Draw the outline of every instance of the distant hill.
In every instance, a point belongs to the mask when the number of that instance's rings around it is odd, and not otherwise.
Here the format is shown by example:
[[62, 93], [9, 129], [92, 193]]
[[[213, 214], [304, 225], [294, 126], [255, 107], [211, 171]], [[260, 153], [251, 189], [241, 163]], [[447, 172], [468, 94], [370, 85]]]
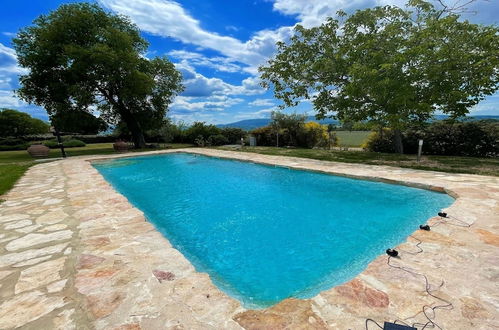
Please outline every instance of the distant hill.
[[[240, 128], [246, 130], [252, 130], [261, 127], [266, 126], [270, 124], [271, 120], [270, 118], [260, 118], [256, 119], [248, 119], [226, 124], [215, 125], [220, 128], [229, 127]], [[339, 124], [339, 121], [332, 119], [316, 120], [314, 116], [308, 116], [306, 121], [311, 121], [318, 122], [322, 124]], [[467, 117], [463, 120], [469, 120], [473, 121], [480, 120], [499, 120], [499, 116], [494, 116], [479, 116]], [[443, 120], [449, 117], [445, 115], [436, 115], [434, 120]]]
[[[220, 124], [216, 126], [220, 128], [227, 127], [242, 128], [240, 129], [250, 130], [269, 125], [272, 119], [268, 118], [260, 118], [258, 119], [250, 119], [238, 121], [233, 123], [225, 124]], [[307, 117], [307, 121], [313, 121], [318, 122], [322, 124], [338, 124], [339, 121], [332, 119], [316, 120], [314, 116]]]

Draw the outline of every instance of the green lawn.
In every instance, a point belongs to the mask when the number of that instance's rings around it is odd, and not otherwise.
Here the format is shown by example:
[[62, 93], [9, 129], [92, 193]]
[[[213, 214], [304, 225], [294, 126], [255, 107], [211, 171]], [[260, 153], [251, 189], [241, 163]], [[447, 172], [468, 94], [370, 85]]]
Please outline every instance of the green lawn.
[[335, 131], [335, 133], [338, 138], [338, 145], [342, 147], [359, 147], [364, 143], [371, 132], [369, 131]]
[[262, 147], [246, 147], [241, 151], [273, 155], [281, 155], [331, 161], [350, 163], [355, 163], [379, 165], [385, 165], [398, 167], [437, 171], [453, 173], [463, 173], [499, 176], [499, 158], [482, 158], [464, 157], [442, 156], [424, 156], [420, 163], [417, 162], [415, 155], [405, 155], [357, 151], [343, 151], [331, 150], [290, 148]]
[[[36, 164], [34, 159], [24, 150], [20, 151], [0, 151], [0, 196], [9, 190], [31, 165]], [[89, 144], [85, 147], [71, 148], [65, 149], [68, 157], [77, 156], [88, 155], [111, 154], [115, 153], [112, 143], [99, 143], [97, 144]], [[48, 158], [56, 158], [61, 157], [60, 149], [51, 149]], [[166, 147], [171, 148], [179, 148], [190, 147], [193, 145], [187, 144], [167, 144]], [[144, 149], [140, 150], [130, 150], [133, 151], [139, 151], [156, 150], [154, 149]]]

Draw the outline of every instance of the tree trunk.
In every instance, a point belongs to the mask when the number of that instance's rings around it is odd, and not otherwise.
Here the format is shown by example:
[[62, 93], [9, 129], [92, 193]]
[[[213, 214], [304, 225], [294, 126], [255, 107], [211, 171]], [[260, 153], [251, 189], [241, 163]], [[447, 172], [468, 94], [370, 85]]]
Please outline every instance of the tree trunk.
[[394, 144], [395, 152], [401, 154], [403, 154], [403, 150], [402, 135], [400, 129], [395, 129], [393, 130], [394, 134]]
[[126, 124], [132, 135], [132, 139], [134, 144], [134, 147], [138, 149], [145, 148], [146, 144], [145, 140], [140, 123], [133, 116], [128, 109], [122, 109], [120, 112], [122, 118]]

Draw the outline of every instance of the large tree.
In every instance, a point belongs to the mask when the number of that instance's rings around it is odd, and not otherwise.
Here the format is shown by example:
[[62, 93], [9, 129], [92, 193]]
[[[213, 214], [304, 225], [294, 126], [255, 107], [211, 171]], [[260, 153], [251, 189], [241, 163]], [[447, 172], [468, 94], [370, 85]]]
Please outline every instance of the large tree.
[[411, 122], [428, 120], [437, 110], [454, 117], [462, 116], [486, 96], [492, 94], [498, 89], [499, 65], [499, 29], [495, 26], [487, 26], [471, 23], [463, 19], [449, 7], [437, 8], [430, 3], [420, 0], [411, 0], [405, 10], [391, 5], [356, 11], [351, 16], [339, 11], [337, 19], [330, 18], [320, 26], [308, 29], [298, 25], [289, 43], [279, 42], [277, 54], [260, 70], [264, 86], [273, 88], [276, 97], [284, 101], [284, 106], [294, 106], [304, 99], [312, 100], [318, 118], [335, 117], [343, 121], [358, 121], [369, 120], [394, 130], [396, 151], [403, 152], [401, 131]]
[[132, 134], [135, 147], [145, 147], [142, 124], [157, 120], [162, 120], [172, 99], [182, 90], [181, 75], [170, 61], [165, 58], [148, 59], [144, 55], [149, 44], [141, 37], [138, 29], [128, 18], [107, 12], [95, 4], [81, 3], [63, 5], [49, 14], [38, 17], [32, 25], [21, 30], [13, 40], [20, 66], [29, 69], [29, 73], [20, 77], [21, 87], [17, 92], [22, 99], [44, 107], [51, 116], [64, 111], [99, 111], [100, 117], [112, 124], [124, 122]]

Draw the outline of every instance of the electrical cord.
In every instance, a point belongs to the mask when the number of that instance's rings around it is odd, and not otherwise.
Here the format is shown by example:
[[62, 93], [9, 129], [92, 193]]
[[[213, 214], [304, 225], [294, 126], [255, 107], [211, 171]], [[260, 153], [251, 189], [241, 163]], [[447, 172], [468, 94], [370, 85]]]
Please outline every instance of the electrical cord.
[[374, 320], [369, 318], [367, 318], [365, 324], [366, 330], [370, 330], [368, 328], [368, 323], [371, 322], [375, 324], [375, 325], [381, 329], [383, 329], [383, 327]]
[[[451, 310], [455, 307], [451, 302], [436, 295], [432, 292], [439, 290], [445, 283], [443, 279], [442, 282], [436, 289], [432, 290], [428, 278], [425, 274], [419, 273], [407, 268], [400, 266], [391, 264], [390, 262], [393, 257], [388, 255], [387, 263], [390, 267], [402, 270], [415, 276], [423, 277], [425, 281], [425, 290], [428, 295], [442, 302], [442, 304], [434, 306], [428, 305], [424, 305], [421, 311], [414, 315], [403, 320], [398, 319], [394, 321], [395, 324], [400, 323], [408, 326], [417, 327], [422, 326], [421, 330], [428, 328], [434, 328], [443, 329], [434, 320], [436, 316], [436, 310], [440, 309]], [[448, 216], [444, 217], [440, 216], [440, 220], [430, 227], [436, 227], [442, 224], [446, 224], [461, 227], [468, 228], [473, 225], [452, 216]], [[417, 241], [416, 246], [419, 250], [414, 252], [404, 250], [400, 250], [401, 252], [412, 255], [416, 255], [424, 251], [420, 245], [422, 241], [412, 235], [409, 236]], [[425, 323], [416, 322], [411, 325], [404, 321], [408, 319], [413, 319], [422, 313], [428, 321]], [[370, 319], [366, 319], [366, 330], [368, 330], [368, 323], [371, 322], [375, 323], [380, 329], [384, 329], [374, 320]], [[455, 223], [448, 221], [452, 219]]]
[[[424, 278], [425, 282], [425, 290], [427, 294], [436, 299], [445, 303], [440, 305], [434, 306], [425, 305], [422, 307], [422, 311], [409, 318], [413, 318], [422, 313], [423, 313], [426, 318], [429, 321], [425, 323], [416, 323], [418, 322], [412, 324], [413, 327], [419, 326], [423, 326], [422, 329], [429, 327], [431, 325], [432, 328], [436, 327], [442, 329], [437, 323], [433, 321], [436, 315], [435, 311], [438, 309], [447, 309], [449, 310], [454, 309], [452, 303], [432, 293], [434, 291], [438, 290], [445, 284], [444, 280], [435, 290], [431, 290], [431, 286], [427, 277], [425, 274], [419, 273], [405, 267], [394, 265], [390, 263], [392, 257], [389, 256], [387, 262], [390, 267], [402, 270], [416, 276], [420, 276]], [[394, 322], [396, 323], [397, 321], [402, 322], [407, 325], [407, 323], [399, 319]], [[427, 314], [431, 310], [432, 315]]]
[[417, 241], [418, 241], [416, 245], [414, 246], [418, 248], [418, 251], [414, 252], [407, 251], [402, 249], [398, 249], [402, 252], [412, 255], [416, 255], [423, 252], [423, 250], [420, 246], [421, 243], [422, 245], [422, 241], [421, 240], [417, 238], [412, 235], [408, 236], [412, 238]]
[[[446, 224], [455, 226], [460, 227], [468, 228], [472, 226], [473, 225], [466, 222], [450, 215], [446, 217], [439, 216], [439, 220], [434, 224], [430, 226], [432, 227], [436, 227], [442, 224]], [[458, 223], [453, 223], [448, 220], [452, 220], [456, 222]]]

